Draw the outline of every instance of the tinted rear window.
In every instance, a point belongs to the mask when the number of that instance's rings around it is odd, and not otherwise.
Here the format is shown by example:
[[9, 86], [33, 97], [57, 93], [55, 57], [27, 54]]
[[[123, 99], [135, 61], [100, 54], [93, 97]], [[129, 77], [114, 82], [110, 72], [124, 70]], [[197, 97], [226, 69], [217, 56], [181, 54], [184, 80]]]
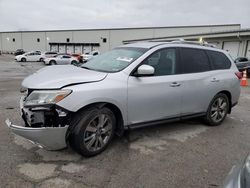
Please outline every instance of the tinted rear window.
[[195, 73], [208, 71], [210, 70], [210, 66], [208, 58], [205, 52], [205, 51], [198, 49], [186, 48], [182, 48], [181, 51], [182, 68], [182, 72], [185, 73]]
[[222, 53], [221, 52], [206, 50], [208, 51], [206, 51], [209, 57], [212, 64], [212, 66], [214, 70], [223, 69], [229, 69], [231, 67], [231, 63], [229, 59]]

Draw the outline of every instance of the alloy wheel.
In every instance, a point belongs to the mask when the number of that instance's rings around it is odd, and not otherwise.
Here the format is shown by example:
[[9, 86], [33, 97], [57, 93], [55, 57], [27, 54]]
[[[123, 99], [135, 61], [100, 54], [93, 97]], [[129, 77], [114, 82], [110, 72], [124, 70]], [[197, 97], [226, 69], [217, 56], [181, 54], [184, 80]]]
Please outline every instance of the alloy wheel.
[[99, 150], [103, 148], [108, 142], [111, 136], [112, 132], [112, 122], [109, 116], [105, 114], [99, 114], [99, 115], [94, 117], [89, 123], [85, 130], [84, 135], [84, 144], [88, 150], [94, 152]]
[[215, 122], [219, 122], [225, 117], [227, 113], [228, 105], [226, 99], [222, 97], [217, 98], [213, 103], [210, 111], [210, 113], [211, 119]]

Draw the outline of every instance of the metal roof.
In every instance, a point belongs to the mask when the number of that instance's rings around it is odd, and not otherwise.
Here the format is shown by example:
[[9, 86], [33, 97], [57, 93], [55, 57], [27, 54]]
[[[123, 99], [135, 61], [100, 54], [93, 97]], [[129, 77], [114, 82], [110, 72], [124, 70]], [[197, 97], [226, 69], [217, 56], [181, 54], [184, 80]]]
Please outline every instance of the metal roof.
[[142, 29], [162, 29], [167, 28], [165, 29], [172, 28], [185, 28], [202, 27], [215, 27], [232, 26], [242, 26], [239, 24], [217, 24], [219, 25], [213, 24], [215, 25], [193, 25], [187, 26], [189, 25], [179, 26], [169, 26], [151, 27], [139, 27], [131, 28], [127, 27], [115, 28], [102, 28], [90, 29], [92, 28], [84, 29], [74, 29], [56, 30], [42, 30], [18, 31], [0, 31], [0, 33], [18, 33], [35, 32], [65, 32], [82, 31], [93, 31], [110, 30], [125, 30]]
[[124, 40], [123, 43], [130, 43], [134, 42], [149, 41], [169, 41], [173, 39], [179, 38], [192, 37], [202, 36], [219, 35], [228, 34], [232, 34], [232, 36], [236, 36], [235, 35], [239, 36], [246, 33], [250, 35], [250, 28], [246, 28], [248, 29], [233, 30], [221, 31], [205, 33], [199, 33], [193, 34], [181, 35], [171, 36], [163, 37], [145, 38], [129, 40]]

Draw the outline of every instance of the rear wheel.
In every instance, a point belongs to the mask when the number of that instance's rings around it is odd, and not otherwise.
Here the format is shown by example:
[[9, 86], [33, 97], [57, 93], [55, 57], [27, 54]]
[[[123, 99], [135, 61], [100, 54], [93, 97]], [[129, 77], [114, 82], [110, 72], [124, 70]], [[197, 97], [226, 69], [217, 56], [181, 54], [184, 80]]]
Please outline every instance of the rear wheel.
[[51, 65], [56, 65], [57, 64], [56, 61], [53, 60], [48, 63]]
[[228, 96], [222, 93], [218, 93], [213, 99], [210, 104], [205, 117], [205, 121], [208, 125], [212, 126], [216, 126], [221, 124], [224, 120], [226, 117], [229, 110], [229, 101]]
[[27, 61], [26, 58], [21, 58], [21, 62], [26, 62]]
[[70, 139], [69, 141], [72, 148], [82, 155], [88, 157], [96, 155], [104, 151], [111, 141], [113, 137], [116, 123], [116, 119], [112, 111], [105, 107], [101, 108], [94, 107], [77, 113], [72, 122], [76, 122], [71, 125], [73, 129], [70, 134]]

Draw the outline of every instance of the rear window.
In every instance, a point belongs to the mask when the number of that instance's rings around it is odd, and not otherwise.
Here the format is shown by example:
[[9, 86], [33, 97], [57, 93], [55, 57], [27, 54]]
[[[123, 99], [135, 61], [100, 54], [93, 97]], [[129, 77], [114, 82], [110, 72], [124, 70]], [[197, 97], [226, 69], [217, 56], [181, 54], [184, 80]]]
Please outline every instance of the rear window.
[[182, 69], [182, 73], [195, 73], [209, 71], [210, 69], [210, 64], [207, 56], [205, 52], [205, 51], [199, 49], [187, 48], [182, 48], [181, 51]]
[[209, 57], [212, 64], [212, 66], [214, 70], [223, 69], [229, 69], [231, 67], [231, 63], [229, 59], [224, 54], [220, 52], [207, 50], [208, 51], [206, 51]]

